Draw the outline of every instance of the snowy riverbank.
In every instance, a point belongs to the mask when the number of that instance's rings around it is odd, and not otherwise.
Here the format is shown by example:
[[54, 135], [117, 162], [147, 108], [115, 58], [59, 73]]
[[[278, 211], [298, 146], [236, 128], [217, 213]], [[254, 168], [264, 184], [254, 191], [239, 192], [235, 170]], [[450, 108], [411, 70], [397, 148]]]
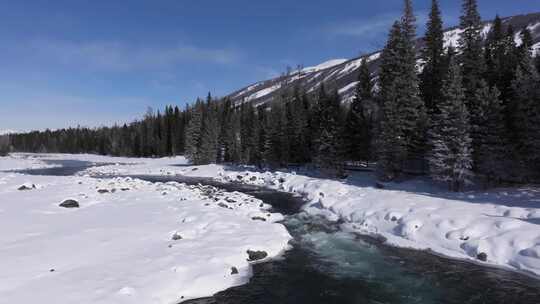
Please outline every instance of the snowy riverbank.
[[420, 179], [399, 184], [389, 184], [383, 189], [374, 188], [375, 180], [370, 174], [364, 173], [354, 175], [346, 181], [329, 180], [282, 172], [260, 172], [214, 165], [192, 167], [188, 166], [170, 166], [185, 163], [182, 159], [155, 160], [128, 166], [108, 166], [90, 169], [87, 173], [100, 174], [138, 174], [181, 175], [197, 177], [210, 177], [225, 181], [233, 181], [263, 186], [283, 191], [300, 194], [308, 200], [304, 210], [315, 215], [322, 215], [332, 220], [343, 220], [342, 228], [347, 231], [382, 236], [392, 245], [431, 251], [450, 257], [469, 260], [494, 266], [499, 266], [539, 276], [540, 272], [540, 189], [536, 187], [526, 187], [478, 191], [456, 194], [437, 188], [428, 181]]
[[[276, 222], [284, 218], [279, 214], [268, 213], [270, 206], [242, 193], [227, 193], [211, 187], [192, 186], [176, 183], [151, 183], [129, 178], [109, 178], [37, 176], [0, 172], [0, 269], [0, 303], [34, 303], [41, 300], [50, 303], [177, 303], [182, 300], [207, 296], [230, 287], [246, 283], [251, 275], [248, 251], [265, 251], [268, 258], [276, 257], [287, 248], [290, 237], [284, 226]], [[17, 156], [0, 158], [0, 167], [6, 170], [47, 167], [40, 159]], [[46, 155], [44, 159], [72, 159], [100, 162], [138, 163], [138, 160], [88, 156]], [[80, 208], [64, 208], [58, 205], [69, 199], [75, 200]]]

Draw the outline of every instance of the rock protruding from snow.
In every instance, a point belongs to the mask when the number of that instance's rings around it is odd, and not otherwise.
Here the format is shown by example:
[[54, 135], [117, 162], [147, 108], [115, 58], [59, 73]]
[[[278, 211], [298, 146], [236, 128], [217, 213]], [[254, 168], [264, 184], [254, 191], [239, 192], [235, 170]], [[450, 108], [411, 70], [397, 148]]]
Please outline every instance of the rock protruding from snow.
[[26, 191], [36, 189], [36, 185], [34, 184], [33, 184], [26, 183], [18, 187], [18, 190], [21, 191]]
[[80, 207], [79, 203], [75, 200], [71, 199], [66, 199], [68, 200], [64, 200], [59, 206], [65, 208], [78, 208]]
[[176, 232], [172, 235], [171, 239], [174, 241], [182, 240], [184, 238], [177, 232]]
[[249, 250], [247, 251], [248, 257], [248, 261], [252, 262], [261, 260], [265, 259], [268, 255], [269, 254], [265, 251], [255, 251]]

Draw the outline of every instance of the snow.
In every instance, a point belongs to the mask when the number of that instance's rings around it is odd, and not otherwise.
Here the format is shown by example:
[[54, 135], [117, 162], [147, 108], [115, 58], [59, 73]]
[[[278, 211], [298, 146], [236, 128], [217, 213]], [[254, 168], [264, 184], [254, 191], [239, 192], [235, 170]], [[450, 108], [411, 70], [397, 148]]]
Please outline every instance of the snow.
[[[109, 157], [105, 156], [52, 154], [42, 155], [16, 154], [0, 159], [3, 168], [46, 166], [42, 159], [72, 159], [111, 164], [88, 169], [75, 177], [31, 176], [0, 172], [0, 230], [5, 232], [0, 240], [0, 297], [7, 303], [30, 303], [42, 297], [52, 303], [177, 303], [184, 299], [207, 296], [232, 286], [245, 283], [251, 275], [250, 265], [246, 260], [246, 250], [264, 250], [273, 258], [288, 248], [289, 234], [279, 222], [284, 216], [268, 213], [269, 206], [247, 195], [239, 193], [226, 193], [209, 188], [172, 183], [150, 183], [135, 179], [119, 177], [113, 178], [106, 175], [178, 175], [213, 178], [225, 182], [237, 181], [301, 195], [307, 200], [303, 211], [340, 223], [342, 231], [383, 237], [389, 245], [431, 251], [437, 254], [540, 276], [540, 188], [528, 186], [461, 193], [448, 192], [426, 179], [419, 178], [398, 184], [388, 183], [381, 189], [374, 187], [375, 179], [370, 173], [354, 173], [345, 181], [313, 177], [314, 172], [304, 175], [291, 172], [261, 172], [253, 168], [216, 165], [190, 166], [183, 157], [154, 159]], [[69, 197], [80, 202], [79, 209], [61, 209], [58, 204]], [[239, 270], [239, 276], [231, 275], [232, 266]], [[254, 217], [268, 218], [267, 222], [255, 221]], [[30, 190], [16, 190], [24, 183]], [[484, 254], [488, 257], [485, 262], [478, 258]], [[173, 235], [180, 235], [182, 239], [172, 240]]]
[[361, 64], [362, 60], [363, 59], [359, 59], [350, 62], [346, 64], [344, 68], [340, 71], [340, 75], [343, 75], [353, 71], [359, 68]]
[[245, 100], [246, 102], [263, 97], [268, 95], [281, 88], [281, 83], [277, 83], [279, 84], [276, 84], [267, 88], [260, 90], [248, 96]]
[[342, 88], [337, 93], [341, 95], [355, 88], [359, 83], [359, 81], [355, 81], [357, 82], [353, 82]]
[[454, 47], [458, 47], [459, 45], [459, 40], [461, 36], [461, 35], [464, 31], [458, 28], [453, 30], [444, 32], [444, 48], [447, 48], [451, 46]]
[[[461, 35], [464, 31], [459, 28], [457, 28], [452, 30], [444, 32], [444, 48], [447, 48], [451, 46], [455, 48], [459, 47], [459, 40], [461, 36]], [[491, 23], [485, 23], [480, 33], [484, 38], [487, 37], [493, 26], [493, 24]]]
[[532, 48], [533, 52], [533, 56], [540, 56], [540, 42], [535, 44], [534, 44]]
[[333, 60], [329, 60], [318, 65], [317, 66], [309, 67], [302, 69], [302, 72], [315, 72], [326, 69], [342, 64], [347, 61], [349, 60], [347, 59], [331, 59]]
[[17, 133], [16, 131], [8, 129], [4, 129], [6, 130], [0, 130], [0, 136], [3, 135], [11, 134], [13, 133]]
[[27, 169], [37, 169], [55, 167], [55, 165], [47, 164], [42, 160], [36, 157], [22, 154], [14, 154], [4, 157], [0, 157], [0, 171], [7, 171]]
[[255, 84], [254, 84], [241, 91], [233, 96], [233, 98], [236, 98], [241, 96], [247, 93], [252, 91], [262, 84], [263, 83], [257, 83]]
[[376, 52], [378, 53], [375, 53], [371, 55], [367, 58], [367, 62], [369, 62], [379, 59], [382, 53], [380, 52]]
[[[152, 183], [130, 178], [111, 178], [36, 176], [0, 172], [0, 229], [3, 233], [0, 239], [0, 296], [2, 303], [35, 303], [39, 298], [48, 303], [176, 303], [187, 299], [208, 296], [230, 287], [246, 283], [251, 275], [251, 269], [246, 250], [265, 250], [270, 258], [278, 256], [287, 249], [290, 236], [283, 225], [276, 222], [283, 219], [282, 215], [268, 212], [270, 206], [250, 196], [239, 193], [227, 193], [211, 187], [192, 186], [176, 183]], [[86, 155], [57, 155], [37, 156], [33, 159], [17, 156], [0, 158], [1, 168], [22, 168], [25, 161], [28, 166], [45, 165], [36, 158], [64, 158], [117, 163], [109, 168], [143, 166], [141, 159], [117, 158]], [[168, 164], [185, 162], [184, 158], [145, 160], [146, 165], [155, 168]], [[79, 201], [80, 208], [66, 209], [58, 206], [67, 198]], [[25, 183], [30, 190], [21, 191], [17, 189]], [[237, 268], [239, 274], [232, 275], [232, 267]], [[265, 221], [252, 219], [261, 216]]]
[[[536, 187], [528, 187], [474, 191], [458, 194], [441, 189], [428, 180], [418, 179], [398, 184], [387, 184], [383, 190], [375, 187], [375, 179], [368, 173], [356, 173], [345, 182], [283, 172], [259, 172], [249, 168], [234, 168], [215, 165], [192, 167], [155, 167], [150, 164], [142, 164], [127, 168], [99, 167], [88, 171], [93, 172], [179, 174], [189, 176], [212, 177], [222, 181], [237, 181], [237, 176], [242, 176], [242, 182], [302, 195], [308, 202], [304, 207], [305, 211], [314, 215], [321, 215], [333, 221], [343, 220], [341, 227], [345, 231], [384, 237], [389, 245], [430, 251], [450, 257], [509, 269], [540, 276], [540, 189]], [[483, 262], [479, 258], [479, 254], [487, 254], [487, 261]]]
[[493, 24], [491, 23], [487, 23], [487, 25], [486, 23], [482, 29], [481, 34], [484, 38], [485, 39], [488, 35], [492, 29], [493, 28]]

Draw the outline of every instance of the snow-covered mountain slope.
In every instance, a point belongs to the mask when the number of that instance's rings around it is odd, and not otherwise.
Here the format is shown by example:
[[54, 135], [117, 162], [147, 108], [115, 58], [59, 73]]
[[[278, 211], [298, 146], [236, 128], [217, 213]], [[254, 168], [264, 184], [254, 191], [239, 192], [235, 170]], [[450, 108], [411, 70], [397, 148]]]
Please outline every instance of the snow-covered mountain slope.
[[[379, 64], [381, 52], [377, 51], [370, 54], [360, 57], [348, 60], [342, 59], [336, 59], [330, 60], [316, 66], [301, 69], [279, 77], [259, 82], [234, 92], [228, 96], [234, 102], [238, 104], [247, 102], [251, 102], [255, 105], [261, 105], [271, 101], [284, 92], [298, 86], [303, 88], [310, 93], [315, 92], [322, 82], [329, 89], [337, 89], [345, 102], [350, 101], [355, 89], [357, 80], [358, 70], [361, 60], [365, 57], [367, 58], [372, 72], [376, 74]], [[516, 31], [515, 41], [520, 45], [521, 41], [519, 36], [520, 30], [526, 27], [532, 32], [534, 44], [535, 54], [540, 54], [540, 13], [535, 13], [531, 14], [515, 16], [502, 19], [505, 26], [511, 25]], [[457, 27], [446, 29], [445, 36], [445, 46], [458, 46], [458, 41], [462, 31]], [[486, 21], [482, 33], [486, 36], [492, 27], [492, 22]], [[419, 39], [417, 43], [419, 48], [423, 45], [423, 40]]]

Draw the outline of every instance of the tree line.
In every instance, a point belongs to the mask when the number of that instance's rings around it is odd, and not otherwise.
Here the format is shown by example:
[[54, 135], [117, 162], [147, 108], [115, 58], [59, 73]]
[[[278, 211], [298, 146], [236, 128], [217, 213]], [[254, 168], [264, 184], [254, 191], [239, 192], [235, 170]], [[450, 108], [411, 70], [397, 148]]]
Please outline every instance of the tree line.
[[531, 32], [526, 28], [519, 29], [520, 45], [515, 42], [516, 31], [497, 16], [486, 38], [481, 34], [484, 27], [475, 0], [463, 0], [460, 24], [461, 36], [457, 45], [445, 46], [442, 17], [437, 0], [433, 0], [422, 48], [417, 53], [416, 34], [416, 20], [410, 0], [406, 0], [402, 17], [393, 24], [381, 56], [379, 72], [375, 76], [370, 71], [366, 59], [362, 60], [358, 74], [358, 82], [352, 103], [343, 103], [337, 90], [327, 90], [324, 82], [311, 94], [301, 87], [284, 90], [271, 103], [255, 107], [248, 103], [233, 103], [229, 98], [214, 98], [209, 94], [206, 100], [199, 99], [184, 109], [168, 105], [163, 112], [149, 110], [143, 119], [121, 126], [91, 129], [76, 128], [11, 135], [11, 144], [16, 150], [38, 152], [94, 153], [140, 157], [184, 155], [194, 164], [235, 163], [274, 167], [311, 164], [332, 175], [343, 175], [345, 161], [377, 161], [377, 174], [383, 180], [395, 180], [411, 172], [426, 173], [456, 191], [477, 180], [489, 185], [504, 181], [528, 182], [540, 178], [540, 56], [533, 57]]

